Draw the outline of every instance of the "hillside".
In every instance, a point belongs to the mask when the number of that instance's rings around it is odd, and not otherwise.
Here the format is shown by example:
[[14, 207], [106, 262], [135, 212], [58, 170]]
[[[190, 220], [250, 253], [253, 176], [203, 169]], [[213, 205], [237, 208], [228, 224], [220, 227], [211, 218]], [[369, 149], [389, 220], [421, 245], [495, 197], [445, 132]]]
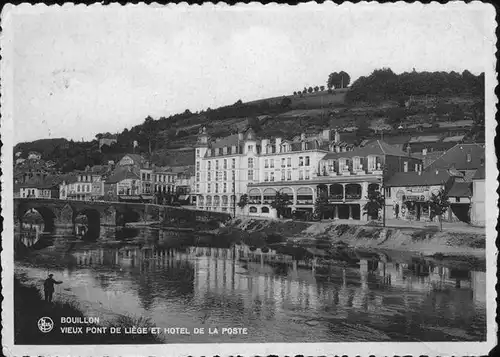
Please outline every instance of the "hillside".
[[[39, 151], [45, 160], [53, 160], [63, 172], [118, 159], [126, 153], [132, 152], [134, 140], [138, 142], [137, 152], [149, 157], [156, 164], [174, 166], [194, 164], [193, 146], [196, 142], [199, 129], [204, 126], [213, 138], [222, 137], [252, 127], [258, 135], [290, 138], [303, 131], [316, 132], [328, 127], [335, 127], [343, 131], [342, 137], [354, 142], [379, 135], [380, 130], [399, 135], [401, 126], [421, 125], [435, 128], [446, 123], [468, 120], [475, 121], [468, 140], [481, 140], [484, 135], [484, 75], [475, 76], [464, 70], [464, 74], [440, 72], [404, 73], [397, 75], [389, 69], [375, 70], [369, 77], [361, 77], [348, 88], [326, 90], [309, 93], [305, 91], [292, 95], [257, 100], [244, 103], [239, 101], [231, 105], [195, 113], [189, 111], [158, 119], [146, 118], [143, 123], [116, 135], [117, 143], [108, 148], [105, 144], [100, 152], [97, 139], [90, 142], [75, 142], [62, 139], [46, 139], [16, 145], [14, 152], [22, 151], [25, 158], [30, 150]], [[101, 133], [96, 138], [114, 136], [109, 133]]]

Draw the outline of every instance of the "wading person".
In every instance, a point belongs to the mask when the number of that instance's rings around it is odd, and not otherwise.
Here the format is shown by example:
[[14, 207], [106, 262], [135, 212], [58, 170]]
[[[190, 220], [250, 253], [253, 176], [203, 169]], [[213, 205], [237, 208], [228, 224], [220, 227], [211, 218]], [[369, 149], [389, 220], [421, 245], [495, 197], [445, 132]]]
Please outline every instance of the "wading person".
[[53, 279], [53, 274], [49, 274], [49, 276], [44, 282], [44, 289], [45, 301], [50, 303], [52, 302], [52, 298], [54, 291], [54, 284], [60, 284], [63, 282], [61, 281], [57, 281]]

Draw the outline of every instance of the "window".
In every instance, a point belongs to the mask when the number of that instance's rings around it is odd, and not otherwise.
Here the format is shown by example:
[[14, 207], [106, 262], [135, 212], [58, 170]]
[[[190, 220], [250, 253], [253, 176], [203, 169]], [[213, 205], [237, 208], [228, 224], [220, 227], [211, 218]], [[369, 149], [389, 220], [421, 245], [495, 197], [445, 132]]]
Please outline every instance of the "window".
[[291, 167], [291, 157], [288, 157], [287, 160], [287, 167]]
[[249, 181], [253, 181], [253, 172], [255, 171], [251, 170], [248, 170], [248, 179]]
[[304, 164], [303, 157], [299, 157], [299, 166], [303, 166]]
[[199, 157], [200, 157], [200, 149], [196, 149], [196, 156]]
[[235, 169], [235, 166], [236, 160], [234, 157], [232, 160], [231, 168], [234, 169]]
[[270, 181], [274, 181], [274, 172], [270, 172]]
[[269, 172], [265, 172], [264, 182], [265, 181], [269, 181]]
[[299, 172], [299, 180], [303, 180], [304, 179], [303, 174], [304, 173], [301, 169]]
[[224, 169], [227, 169], [227, 159], [224, 159], [223, 166]]
[[272, 159], [270, 159], [270, 168], [274, 168], [274, 160]]
[[199, 192], [200, 190], [200, 185], [198, 184], [196, 184], [196, 192]]
[[252, 207], [249, 208], [249, 212], [252, 213], [257, 213], [257, 208], [252, 206]]
[[226, 193], [227, 191], [227, 183], [223, 183], [223, 192]]
[[372, 156], [368, 156], [368, 170], [370, 171], [374, 171], [376, 168], [376, 157]]
[[281, 166], [282, 168], [286, 166], [286, 160], [287, 159], [283, 158], [281, 160]]
[[281, 180], [284, 181], [285, 179], [285, 170], [281, 170]]
[[307, 156], [305, 158], [305, 166], [309, 166], [310, 164], [310, 158], [311, 157]]
[[408, 172], [408, 163], [406, 160], [404, 163], [404, 172]]
[[211, 172], [209, 172], [211, 171], [207, 172], [207, 181], [211, 181]]
[[310, 170], [306, 170], [305, 173], [305, 178], [306, 180], [310, 179]]
[[415, 164], [415, 170], [413, 171], [418, 172], [419, 170], [419, 165], [417, 164]]
[[223, 174], [223, 180], [226, 181], [227, 181], [227, 171], [224, 171]]
[[80, 192], [80, 188], [81, 189], [79, 184], [78, 186], [77, 184], [77, 192]]
[[200, 181], [200, 174], [198, 171], [196, 174], [196, 181]]
[[291, 180], [291, 175], [292, 177], [291, 172], [292, 174], [291, 170], [288, 170], [287, 173], [287, 180]]
[[353, 157], [353, 169], [354, 171], [358, 171], [360, 168], [360, 157]]
[[262, 213], [269, 213], [269, 208], [267, 207], [262, 207], [261, 210]]
[[253, 158], [248, 158], [248, 168], [250, 169], [254, 167], [254, 163]]
[[211, 185], [209, 182], [207, 185], [207, 192], [210, 193], [211, 191]]
[[219, 191], [219, 185], [217, 182], [215, 185], [215, 193], [218, 193]]
[[248, 152], [253, 152], [253, 145], [248, 145]]
[[219, 160], [216, 160], [215, 163], [215, 169], [218, 170], [219, 168]]
[[200, 169], [200, 164], [199, 160], [196, 164], [196, 171], [199, 171]]
[[265, 162], [264, 167], [267, 168], [269, 167], [268, 159], [265, 159]]
[[210, 170], [211, 170], [211, 161], [208, 161], [208, 164], [207, 169]]
[[467, 153], [467, 162], [471, 162], [471, 154], [469, 153]]
[[236, 172], [233, 170], [232, 173], [232, 180], [235, 181]]

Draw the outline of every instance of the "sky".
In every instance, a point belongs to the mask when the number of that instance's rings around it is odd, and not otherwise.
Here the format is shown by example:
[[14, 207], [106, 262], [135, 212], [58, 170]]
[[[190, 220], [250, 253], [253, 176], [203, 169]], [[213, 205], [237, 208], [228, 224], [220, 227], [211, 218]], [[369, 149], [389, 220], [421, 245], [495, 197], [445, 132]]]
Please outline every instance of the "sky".
[[368, 75], [376, 68], [389, 67], [397, 73], [405, 71], [462, 71], [467, 69], [476, 74], [484, 71], [487, 63], [484, 55], [491, 45], [483, 11], [464, 11], [464, 7], [415, 5], [402, 7], [388, 6], [343, 7], [319, 5], [299, 7], [226, 6], [180, 7], [88, 7], [38, 8], [37, 12], [16, 13], [12, 18], [12, 33], [14, 142], [61, 137], [76, 140], [91, 140], [99, 132], [118, 132], [141, 123], [148, 114], [156, 119], [189, 109], [193, 112], [224, 105], [289, 94], [306, 86], [325, 85], [329, 73], [344, 70], [350, 74], [352, 83], [359, 76]]

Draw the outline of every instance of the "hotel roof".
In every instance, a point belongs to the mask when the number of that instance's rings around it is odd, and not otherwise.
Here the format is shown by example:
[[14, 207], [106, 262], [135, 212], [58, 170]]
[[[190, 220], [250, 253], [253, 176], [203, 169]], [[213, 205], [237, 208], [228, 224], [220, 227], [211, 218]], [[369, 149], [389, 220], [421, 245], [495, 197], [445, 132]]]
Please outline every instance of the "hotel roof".
[[415, 186], [427, 186], [440, 185], [446, 183], [452, 177], [447, 170], [441, 169], [430, 171], [424, 171], [420, 174], [416, 172], [398, 172], [393, 175], [384, 185], [390, 187]]
[[[478, 144], [475, 143], [471, 144], [458, 144], [451, 148], [429, 165], [428, 169], [443, 168], [449, 168], [453, 166], [458, 170], [473, 170], [477, 169], [484, 164], [485, 148]], [[467, 154], [470, 154], [469, 161]]]
[[352, 151], [329, 153], [322, 159], [324, 160], [335, 159], [339, 158], [350, 157], [357, 157], [355, 156], [365, 157], [371, 155], [375, 155], [382, 156], [384, 155], [408, 157], [408, 154], [397, 147], [388, 144], [380, 140], [376, 140], [360, 148], [356, 148]]

